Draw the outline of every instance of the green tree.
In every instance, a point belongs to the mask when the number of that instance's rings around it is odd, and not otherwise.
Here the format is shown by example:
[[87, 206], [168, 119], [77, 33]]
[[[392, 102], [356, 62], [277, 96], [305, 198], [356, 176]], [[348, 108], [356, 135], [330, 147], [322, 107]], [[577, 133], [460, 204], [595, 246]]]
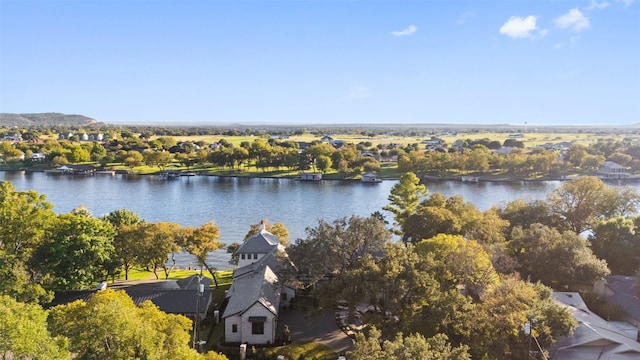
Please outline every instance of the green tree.
[[360, 360], [471, 360], [467, 345], [461, 345], [457, 347], [453, 347], [448, 341], [448, 337], [442, 333], [428, 339], [420, 334], [412, 334], [405, 337], [402, 333], [398, 333], [393, 340], [383, 340], [380, 332], [375, 327], [369, 330], [367, 334], [361, 333], [356, 334], [355, 349], [349, 353], [349, 359]]
[[0, 295], [0, 341], [0, 356], [4, 359], [31, 359], [54, 360], [71, 359], [68, 349], [67, 341], [62, 337], [51, 335], [47, 328], [47, 313], [38, 305], [21, 303], [8, 296]]
[[332, 160], [329, 156], [323, 155], [321, 155], [317, 158], [315, 163], [317, 167], [322, 173], [326, 173], [326, 171], [330, 169], [333, 165]]
[[70, 213], [60, 215], [50, 237], [38, 249], [32, 260], [34, 267], [44, 274], [49, 274], [53, 279], [53, 286], [57, 289], [80, 289], [94, 286], [96, 282], [105, 279], [107, 267], [114, 252], [113, 240], [115, 235], [115, 229], [109, 222], [94, 218], [86, 209], [77, 209]]
[[474, 315], [474, 331], [470, 332], [468, 337], [464, 342], [470, 345], [471, 353], [474, 358], [492, 359], [524, 359], [528, 357], [528, 336], [523, 333], [524, 324], [534, 319], [536, 321], [533, 333], [542, 348], [547, 349], [558, 337], [571, 335], [576, 325], [571, 313], [553, 300], [551, 290], [543, 286], [527, 283], [513, 278], [509, 278], [489, 290], [478, 305]]
[[138, 258], [141, 265], [150, 266], [157, 280], [159, 277], [157, 272], [159, 268], [163, 268], [167, 279], [170, 273], [173, 269], [175, 265], [167, 266], [169, 255], [174, 252], [179, 251], [180, 247], [177, 240], [180, 234], [180, 227], [178, 224], [166, 222], [158, 222], [154, 223], [146, 223], [142, 225], [142, 237], [140, 243], [140, 249], [141, 253]]
[[552, 214], [559, 217], [563, 225], [567, 228], [577, 233], [590, 229], [596, 220], [601, 219], [601, 215], [606, 211], [605, 208], [609, 190], [602, 180], [595, 177], [582, 177], [565, 183], [549, 195], [547, 199]]
[[196, 257], [202, 273], [202, 267], [206, 268], [212, 276], [215, 282], [216, 288], [218, 285], [215, 273], [215, 269], [208, 264], [206, 260], [208, 254], [223, 247], [225, 245], [218, 241], [219, 237], [219, 230], [213, 221], [211, 221], [203, 225], [195, 228], [188, 227], [181, 230], [181, 236], [182, 240], [181, 244], [182, 248], [190, 254]]
[[104, 290], [96, 293], [86, 302], [79, 300], [68, 304], [55, 307], [50, 310], [50, 327], [53, 333], [65, 336], [69, 339], [70, 349], [79, 359], [139, 359], [202, 359], [194, 350], [189, 348], [189, 332], [193, 323], [185, 316], [165, 314], [149, 301], [143, 303], [138, 308], [124, 291]]
[[391, 203], [382, 209], [389, 211], [394, 214], [395, 224], [397, 226], [402, 227], [411, 214], [415, 213], [421, 200], [428, 194], [426, 187], [420, 183], [420, 179], [412, 172], [408, 172], [401, 177], [399, 182], [392, 187], [388, 199]]
[[594, 227], [593, 232], [589, 237], [594, 254], [600, 258], [606, 260], [613, 274], [632, 275], [636, 273], [640, 268], [640, 218], [631, 218], [618, 217], [601, 221]]
[[535, 281], [540, 281], [547, 285], [593, 284], [596, 280], [610, 274], [606, 263], [594, 256], [589, 246], [588, 241], [570, 230], [561, 233], [557, 230], [540, 224], [535, 224], [527, 229], [515, 228], [509, 245], [518, 261], [521, 275]]
[[143, 222], [140, 218], [138, 214], [132, 211], [124, 209], [112, 211], [103, 218], [108, 221], [115, 227], [116, 233], [113, 244], [114, 250], [113, 260], [117, 260], [118, 264], [122, 265], [125, 273], [125, 279], [128, 280], [128, 275], [131, 267], [137, 263], [140, 256], [140, 249], [139, 242], [143, 234], [141, 230]]

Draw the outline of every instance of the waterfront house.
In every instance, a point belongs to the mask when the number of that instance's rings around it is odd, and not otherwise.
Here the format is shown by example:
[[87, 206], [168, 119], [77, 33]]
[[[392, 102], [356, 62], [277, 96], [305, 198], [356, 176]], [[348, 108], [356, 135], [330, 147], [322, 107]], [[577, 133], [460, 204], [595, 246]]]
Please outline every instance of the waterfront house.
[[276, 331], [278, 327], [278, 315], [282, 307], [286, 307], [295, 296], [295, 290], [291, 287], [286, 286], [280, 274], [293, 266], [288, 260], [285, 250], [276, 236], [267, 231], [262, 223], [259, 232], [248, 239], [237, 251], [239, 267], [234, 272], [233, 283], [226, 296], [226, 306], [223, 311], [224, 331], [225, 343], [272, 344], [276, 341]]
[[382, 182], [382, 179], [378, 178], [376, 174], [371, 172], [366, 172], [368, 173], [363, 174], [361, 178], [361, 182], [366, 183], [378, 183]]
[[303, 181], [318, 181], [322, 180], [322, 175], [321, 173], [317, 173], [313, 172], [315, 173], [301, 173], [300, 176], [300, 180]]
[[607, 179], [619, 179], [626, 178], [629, 176], [627, 172], [625, 167], [616, 163], [612, 161], [607, 161], [598, 169], [597, 173], [600, 178]]

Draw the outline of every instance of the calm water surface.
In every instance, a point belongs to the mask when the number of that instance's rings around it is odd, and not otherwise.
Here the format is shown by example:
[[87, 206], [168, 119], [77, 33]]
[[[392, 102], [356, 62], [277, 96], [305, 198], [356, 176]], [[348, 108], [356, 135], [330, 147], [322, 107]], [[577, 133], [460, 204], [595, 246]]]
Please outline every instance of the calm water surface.
[[[305, 228], [316, 226], [320, 218], [330, 222], [344, 216], [357, 215], [366, 216], [376, 211], [382, 211], [391, 223], [393, 217], [381, 209], [387, 204], [391, 187], [398, 182], [390, 180], [377, 184], [363, 184], [351, 181], [302, 182], [289, 179], [256, 179], [206, 176], [184, 177], [174, 180], [166, 180], [153, 176], [96, 175], [92, 176], [48, 175], [44, 173], [8, 172], [0, 171], [0, 179], [12, 182], [17, 190], [34, 190], [41, 194], [45, 194], [57, 213], [66, 213], [79, 206], [85, 206], [97, 217], [119, 209], [127, 209], [138, 213], [142, 219], [153, 222], [164, 221], [173, 222], [186, 226], [198, 226], [213, 220], [220, 229], [220, 240], [225, 243], [241, 242], [250, 226], [265, 218], [271, 223], [282, 222], [290, 231], [290, 243], [305, 236]], [[530, 200], [543, 198], [560, 185], [560, 181], [468, 184], [453, 182], [431, 182], [427, 186], [430, 193], [441, 193], [447, 196], [459, 195], [482, 210], [518, 199]], [[229, 268], [228, 256], [223, 250], [211, 254], [210, 261], [218, 268]], [[193, 261], [190, 257], [180, 256], [180, 266], [186, 266]]]

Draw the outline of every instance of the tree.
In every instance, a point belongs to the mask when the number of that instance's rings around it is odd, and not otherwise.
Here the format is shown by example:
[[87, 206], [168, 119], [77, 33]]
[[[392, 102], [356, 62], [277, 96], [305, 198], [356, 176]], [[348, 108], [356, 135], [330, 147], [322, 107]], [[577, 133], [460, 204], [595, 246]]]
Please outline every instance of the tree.
[[570, 335], [577, 325], [571, 313], [553, 300], [551, 290], [543, 286], [524, 282], [514, 278], [507, 278], [500, 284], [490, 289], [478, 305], [474, 315], [474, 329], [465, 341], [470, 347], [473, 358], [494, 359], [524, 359], [528, 357], [528, 337], [523, 331], [524, 324], [535, 319], [533, 334], [543, 349], [547, 349], [557, 337]]
[[294, 264], [298, 267], [299, 271], [308, 275], [308, 286], [315, 284], [326, 275], [337, 276], [350, 269], [355, 269], [358, 265], [358, 259], [366, 254], [379, 253], [385, 244], [391, 240], [391, 235], [385, 226], [383, 221], [375, 217], [367, 217], [351, 216], [353, 217], [337, 219], [332, 224], [320, 219], [318, 227], [306, 229], [307, 235], [306, 239], [299, 239], [289, 247], [288, 253]]
[[128, 280], [129, 271], [133, 265], [137, 263], [140, 256], [140, 249], [139, 242], [142, 236], [142, 222], [137, 213], [125, 209], [122, 209], [111, 212], [103, 218], [108, 221], [115, 227], [116, 233], [113, 244], [114, 246], [114, 255], [113, 260], [117, 260], [120, 265], [124, 268], [125, 275], [125, 279]]
[[78, 358], [103, 359], [199, 359], [204, 358], [189, 348], [189, 331], [192, 326], [192, 321], [183, 316], [163, 313], [148, 300], [137, 307], [125, 292], [109, 290], [97, 292], [86, 302], [80, 300], [64, 305], [57, 306], [51, 309], [50, 324], [53, 333], [63, 335], [69, 339], [70, 349]]
[[203, 266], [207, 269], [214, 279], [216, 287], [218, 286], [217, 280], [215, 274], [215, 268], [212, 268], [206, 261], [208, 254], [223, 247], [223, 244], [218, 241], [219, 235], [219, 230], [213, 221], [211, 221], [201, 226], [194, 228], [189, 227], [182, 229], [181, 234], [182, 239], [181, 244], [182, 248], [192, 255], [195, 256], [201, 269], [201, 275]]
[[594, 254], [600, 258], [606, 260], [613, 274], [632, 275], [636, 273], [640, 268], [640, 218], [631, 218], [618, 217], [601, 221], [594, 227], [593, 232], [589, 237]]
[[596, 280], [610, 274], [606, 262], [600, 260], [594, 256], [586, 240], [572, 231], [566, 231], [562, 233], [555, 229], [550, 228], [540, 224], [535, 224], [527, 229], [517, 228], [513, 231], [509, 245], [518, 261], [520, 274], [534, 281], [540, 281], [548, 286], [557, 285], [584, 284], [592, 284]]
[[131, 150], [127, 152], [126, 151], [126, 155], [123, 160], [123, 161], [125, 165], [131, 168], [141, 165], [143, 163], [144, 159], [143, 155], [139, 152], [135, 150]]
[[158, 268], [163, 268], [165, 273], [165, 277], [168, 278], [170, 273], [173, 269], [174, 265], [170, 266], [166, 265], [170, 254], [180, 249], [177, 239], [179, 235], [180, 227], [178, 224], [166, 222], [157, 222], [155, 223], [146, 223], [142, 225], [142, 237], [140, 243], [141, 256], [139, 256], [139, 262], [147, 266], [151, 266], [153, 272], [157, 280], [159, 277], [157, 273]]
[[420, 334], [412, 334], [405, 337], [402, 333], [398, 333], [393, 340], [383, 340], [380, 331], [375, 328], [369, 330], [367, 334], [361, 333], [356, 334], [355, 349], [349, 353], [349, 358], [356, 360], [440, 360], [444, 359], [451, 360], [470, 360], [471, 358], [468, 352], [468, 347], [464, 345], [454, 347], [449, 343], [446, 335], [440, 334], [428, 339]]
[[458, 285], [464, 285], [465, 293], [478, 299], [485, 291], [499, 282], [498, 276], [494, 269], [489, 255], [477, 241], [464, 239], [461, 235], [450, 235], [440, 234], [432, 238], [420, 241], [415, 248], [417, 253], [422, 256], [432, 256], [436, 263], [433, 270], [444, 289], [450, 289]]
[[150, 166], [157, 166], [161, 169], [163, 169], [172, 162], [173, 158], [172, 154], [167, 151], [157, 151], [148, 149], [143, 152], [143, 159], [146, 164]]
[[591, 228], [595, 221], [604, 213], [609, 190], [602, 180], [595, 177], [583, 177], [566, 182], [548, 196], [548, 202], [552, 213], [560, 218], [565, 227], [577, 233], [580, 233]]
[[420, 184], [420, 180], [413, 172], [408, 172], [401, 177], [399, 182], [392, 187], [388, 199], [391, 203], [382, 209], [389, 211], [394, 214], [395, 225], [402, 227], [411, 214], [416, 212], [420, 200], [428, 194], [425, 186]]
[[81, 289], [93, 286], [97, 282], [105, 279], [107, 266], [114, 252], [113, 241], [115, 234], [115, 230], [109, 222], [95, 218], [85, 209], [76, 209], [70, 213], [60, 215], [50, 237], [38, 249], [32, 260], [34, 267], [44, 274], [49, 274], [53, 279], [53, 286], [57, 289]]
[[21, 303], [10, 297], [4, 295], [0, 295], [0, 341], [0, 356], [4, 359], [49, 359], [53, 360], [72, 359], [67, 349], [68, 345], [63, 337], [51, 335], [47, 328], [47, 313], [38, 305]]
[[319, 170], [323, 173], [324, 173], [331, 168], [333, 164], [332, 159], [328, 156], [324, 155], [320, 155], [316, 160], [316, 165]]

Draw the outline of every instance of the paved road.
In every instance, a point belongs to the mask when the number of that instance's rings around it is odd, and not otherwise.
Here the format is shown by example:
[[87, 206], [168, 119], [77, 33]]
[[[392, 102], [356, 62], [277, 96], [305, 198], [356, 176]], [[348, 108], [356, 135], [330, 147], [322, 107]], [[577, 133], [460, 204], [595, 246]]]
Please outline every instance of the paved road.
[[331, 348], [337, 353], [345, 352], [353, 349], [353, 341], [342, 331], [337, 326], [334, 311], [329, 311], [319, 317], [311, 319], [306, 317], [304, 312], [297, 309], [289, 309], [282, 312], [279, 317], [279, 323], [281, 326], [288, 325], [291, 332], [292, 341], [317, 341]]

